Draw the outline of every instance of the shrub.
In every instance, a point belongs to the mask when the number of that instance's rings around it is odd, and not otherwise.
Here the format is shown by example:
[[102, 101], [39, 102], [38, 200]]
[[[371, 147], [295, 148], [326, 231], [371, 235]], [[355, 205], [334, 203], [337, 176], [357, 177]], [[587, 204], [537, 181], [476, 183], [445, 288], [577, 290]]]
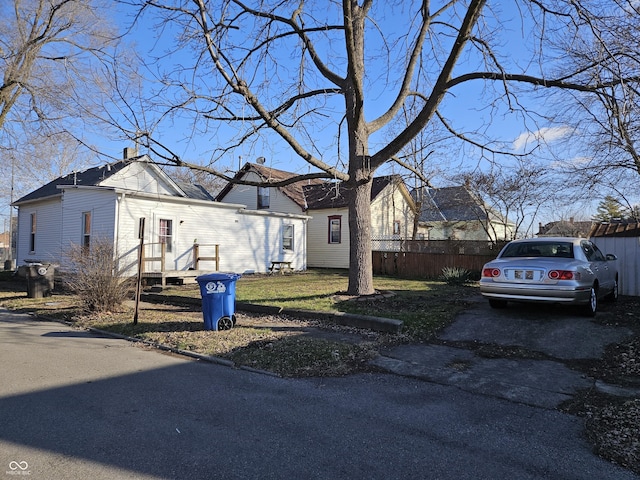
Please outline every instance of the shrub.
[[125, 300], [134, 284], [133, 279], [124, 277], [122, 271], [118, 269], [117, 255], [115, 253], [112, 242], [102, 239], [92, 238], [90, 249], [73, 243], [64, 256], [67, 258], [70, 270], [65, 276], [64, 282], [66, 287], [78, 296], [84, 308], [89, 311], [100, 312], [111, 311]]
[[442, 273], [440, 279], [444, 281], [450, 285], [462, 285], [470, 281], [471, 272], [463, 268], [459, 267], [446, 267], [442, 269]]

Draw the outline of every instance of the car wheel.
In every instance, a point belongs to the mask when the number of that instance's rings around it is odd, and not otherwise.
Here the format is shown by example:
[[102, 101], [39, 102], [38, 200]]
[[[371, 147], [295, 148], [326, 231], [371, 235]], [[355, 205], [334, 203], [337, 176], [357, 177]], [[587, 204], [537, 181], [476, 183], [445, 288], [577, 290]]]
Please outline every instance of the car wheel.
[[589, 303], [583, 307], [583, 312], [586, 316], [590, 317], [594, 317], [596, 313], [598, 305], [597, 291], [595, 286], [592, 286], [590, 290], [590, 296]]
[[616, 277], [612, 291], [604, 298], [608, 301], [612, 301], [613, 302], [617, 300], [618, 299], [619, 291], [618, 281]]
[[489, 303], [492, 308], [497, 309], [502, 309], [506, 307], [507, 305], [507, 301], [503, 300], [489, 299]]

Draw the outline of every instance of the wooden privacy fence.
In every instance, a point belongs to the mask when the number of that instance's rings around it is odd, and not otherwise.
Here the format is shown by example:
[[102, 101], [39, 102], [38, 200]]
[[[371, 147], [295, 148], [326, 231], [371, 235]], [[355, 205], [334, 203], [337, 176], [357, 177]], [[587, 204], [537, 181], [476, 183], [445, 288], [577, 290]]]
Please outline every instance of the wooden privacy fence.
[[451, 240], [398, 240], [398, 250], [392, 251], [383, 248], [372, 251], [373, 268], [374, 274], [396, 276], [406, 278], [418, 278], [437, 279], [442, 273], [443, 268], [450, 267], [456, 267], [463, 268], [472, 272], [474, 278], [479, 278], [481, 270], [484, 264], [495, 258], [502, 248], [508, 242], [502, 242]]
[[485, 263], [495, 258], [496, 254], [489, 255], [465, 254], [435, 253], [403, 252], [387, 252], [373, 251], [372, 256], [374, 274], [394, 276], [405, 278], [418, 278], [437, 279], [442, 273], [442, 269], [446, 267], [458, 267], [466, 269], [479, 278], [480, 271]]

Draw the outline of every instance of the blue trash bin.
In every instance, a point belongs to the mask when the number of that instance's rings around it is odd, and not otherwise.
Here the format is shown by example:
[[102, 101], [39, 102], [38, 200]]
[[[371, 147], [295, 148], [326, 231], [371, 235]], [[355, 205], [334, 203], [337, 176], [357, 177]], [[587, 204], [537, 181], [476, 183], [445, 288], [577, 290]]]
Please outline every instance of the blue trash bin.
[[232, 328], [235, 323], [235, 283], [241, 276], [240, 274], [230, 273], [212, 273], [195, 277], [199, 284], [202, 300], [202, 307], [205, 330], [226, 330]]

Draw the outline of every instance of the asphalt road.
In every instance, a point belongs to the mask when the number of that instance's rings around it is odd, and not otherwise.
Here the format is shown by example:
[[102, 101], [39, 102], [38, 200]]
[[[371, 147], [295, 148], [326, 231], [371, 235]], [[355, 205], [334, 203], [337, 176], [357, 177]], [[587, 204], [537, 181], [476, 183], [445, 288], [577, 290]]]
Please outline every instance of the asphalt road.
[[530, 406], [441, 384], [390, 374], [372, 374], [310, 380], [284, 379], [160, 353], [119, 340], [81, 332], [62, 325], [0, 310], [0, 477], [40, 479], [265, 479], [600, 479], [625, 480], [639, 477], [593, 455], [582, 435], [581, 419], [551, 409]]

